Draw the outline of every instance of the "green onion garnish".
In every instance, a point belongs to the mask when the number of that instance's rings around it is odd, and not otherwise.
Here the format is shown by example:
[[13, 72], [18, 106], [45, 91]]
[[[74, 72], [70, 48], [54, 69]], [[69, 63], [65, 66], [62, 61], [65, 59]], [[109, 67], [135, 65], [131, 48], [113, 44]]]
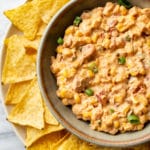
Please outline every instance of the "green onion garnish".
[[132, 7], [132, 5], [129, 1], [125, 0], [118, 0], [118, 4], [121, 5], [122, 5], [128, 9]]
[[94, 73], [98, 73], [98, 69], [95, 62], [93, 62], [88, 65], [88, 69], [94, 72]]
[[77, 26], [79, 25], [82, 20], [81, 17], [77, 16], [76, 17], [73, 22], [74, 25]]
[[110, 111], [111, 114], [115, 112], [114, 109], [111, 108]]
[[131, 40], [131, 38], [128, 34], [125, 38], [125, 40], [130, 42]]
[[85, 94], [89, 96], [93, 96], [94, 95], [94, 91], [91, 89], [89, 88], [85, 90]]
[[132, 124], [139, 124], [140, 123], [139, 118], [139, 117], [133, 114], [132, 114], [127, 117], [128, 121]]
[[118, 59], [118, 63], [122, 65], [126, 63], [126, 58], [125, 57], [121, 57], [119, 58]]
[[62, 37], [60, 37], [57, 39], [57, 43], [60, 45], [64, 44], [62, 43], [64, 42]]

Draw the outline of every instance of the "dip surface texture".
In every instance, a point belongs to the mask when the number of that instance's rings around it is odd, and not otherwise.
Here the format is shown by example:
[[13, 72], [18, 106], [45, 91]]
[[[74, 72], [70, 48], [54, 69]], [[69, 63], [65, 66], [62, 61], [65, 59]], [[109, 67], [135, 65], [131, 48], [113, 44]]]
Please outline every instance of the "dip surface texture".
[[115, 134], [119, 132], [123, 132], [141, 130], [150, 119], [150, 8], [146, 8], [142, 9], [137, 7], [133, 7], [127, 10], [124, 6], [108, 2], [104, 7], [98, 7], [89, 11], [83, 12], [80, 17], [76, 17], [72, 25], [67, 28], [63, 38], [59, 37], [56, 57], [51, 57], [51, 70], [54, 74], [57, 80], [58, 89], [57, 94], [62, 101], [64, 105], [71, 105], [73, 113], [80, 119], [91, 122], [90, 123], [91, 128], [95, 130], [102, 131], [112, 134]]

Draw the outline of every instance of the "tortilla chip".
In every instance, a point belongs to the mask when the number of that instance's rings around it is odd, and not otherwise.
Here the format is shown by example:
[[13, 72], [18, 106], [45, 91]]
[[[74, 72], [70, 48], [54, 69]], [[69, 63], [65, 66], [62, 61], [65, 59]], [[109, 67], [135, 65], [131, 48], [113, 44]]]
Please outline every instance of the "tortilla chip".
[[39, 28], [38, 33], [37, 31], [37, 36], [42, 36], [47, 26], [47, 24], [42, 22], [41, 26]]
[[55, 149], [53, 150], [80, 150], [78, 149], [83, 150], [104, 150], [105, 148], [94, 145], [89, 144], [91, 143], [86, 142], [71, 134], [70, 133], [69, 137], [66, 138], [62, 143], [58, 144], [55, 145]]
[[49, 110], [45, 103], [44, 104], [45, 116], [44, 114], [45, 118], [45, 122], [48, 124], [53, 125], [59, 125], [58, 121], [55, 119]]
[[25, 37], [26, 37], [31, 40], [35, 39], [36, 35], [37, 32], [41, 21], [39, 10], [36, 6], [32, 4], [32, 0], [31, 2], [28, 2], [14, 9], [6, 11], [4, 13], [18, 29], [24, 33]]
[[29, 88], [28, 87], [28, 92], [24, 95], [20, 103], [17, 104], [12, 110], [8, 116], [8, 120], [16, 124], [18, 124], [24, 126], [30, 126], [39, 129], [43, 129], [44, 127], [44, 113], [43, 102], [38, 85], [36, 77], [32, 82]]
[[45, 128], [43, 130], [39, 130], [31, 127], [27, 127], [27, 133], [26, 142], [25, 142], [27, 147], [31, 146], [32, 144], [40, 138], [44, 136], [45, 135], [58, 131], [65, 129], [59, 124], [58, 126], [53, 125], [45, 124]]
[[53, 148], [53, 145], [57, 142], [65, 137], [67, 133], [65, 130], [61, 130], [63, 131], [55, 132], [54, 132], [41, 138], [37, 141], [31, 146], [26, 149], [28, 150], [57, 150]]
[[5, 104], [10, 105], [14, 104], [18, 104], [22, 99], [26, 93], [27, 91], [28, 93], [28, 87], [29, 89], [32, 80], [28, 80], [30, 81], [25, 81], [13, 84], [11, 84], [8, 90], [5, 100]]
[[5, 43], [6, 43], [7, 49], [5, 61], [3, 68], [2, 76], [2, 80], [3, 84], [7, 84], [19, 82], [28, 80], [33, 79], [36, 75], [36, 54], [30, 55], [26, 54], [26, 51], [23, 44], [22, 39], [21, 41], [22, 37], [21, 36], [13, 35], [7, 39]]
[[25, 49], [29, 50], [27, 49], [34, 49], [35, 51], [35, 53], [38, 49], [40, 42], [41, 38], [39, 37], [38, 37], [34, 40], [31, 41], [24, 37], [22, 37], [23, 44], [25, 48]]
[[70, 1], [68, 0], [54, 0], [56, 1], [52, 0], [33, 0], [33, 4], [35, 4], [39, 9], [41, 16], [41, 17], [44, 23], [45, 22], [47, 24], [48, 24], [50, 20], [60, 8], [68, 2]]

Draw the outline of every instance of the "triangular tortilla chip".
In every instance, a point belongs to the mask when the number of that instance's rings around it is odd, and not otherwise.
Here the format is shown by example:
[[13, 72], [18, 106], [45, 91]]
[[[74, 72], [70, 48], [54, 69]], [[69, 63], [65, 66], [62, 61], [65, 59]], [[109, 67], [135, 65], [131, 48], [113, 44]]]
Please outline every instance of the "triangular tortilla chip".
[[53, 116], [49, 110], [45, 103], [44, 102], [44, 107], [45, 113], [44, 118], [45, 116], [45, 121], [47, 124], [54, 125], [58, 125], [59, 123], [58, 122]]
[[58, 131], [65, 129], [59, 124], [58, 126], [53, 125], [45, 124], [45, 128], [43, 130], [39, 130], [31, 127], [27, 127], [27, 133], [26, 142], [25, 142], [27, 147], [31, 146], [32, 144], [40, 138], [44, 136], [45, 135]]
[[6, 43], [7, 49], [5, 61], [3, 68], [2, 77], [2, 81], [4, 84], [8, 84], [13, 83], [24, 81], [32, 79], [36, 76], [36, 53], [32, 54], [34, 55], [29, 55], [27, 54], [22, 41], [22, 36], [13, 35], [7, 39], [5, 43]]
[[33, 80], [30, 87], [28, 88], [28, 92], [25, 94], [20, 103], [17, 104], [12, 110], [8, 116], [8, 120], [16, 124], [22, 125], [25, 126], [30, 126], [39, 129], [43, 129], [44, 127], [44, 113], [43, 102], [38, 85], [37, 80], [38, 79], [33, 79]]
[[17, 83], [11, 84], [8, 90], [5, 100], [5, 104], [10, 105], [14, 104], [18, 104], [22, 99], [26, 93], [27, 91], [28, 93], [28, 87], [29, 89], [32, 80], [28, 80], [30, 81], [26, 81]]
[[105, 149], [104, 147], [100, 147], [96, 145], [93, 145], [80, 139], [74, 135], [70, 134], [69, 137], [67, 137], [64, 141], [59, 144], [56, 144], [54, 150], [105, 150]]
[[22, 41], [25, 48], [26, 49], [35, 49], [33, 50], [37, 51], [40, 43], [40, 39], [42, 38], [39, 37], [35, 38], [37, 39], [31, 40], [33, 41], [26, 39], [28, 38], [22, 37]]
[[33, 40], [35, 37], [39, 27], [41, 21], [40, 16], [39, 10], [36, 6], [31, 3], [33, 2], [29, 2], [25, 3], [25, 4], [18, 7], [14, 9], [6, 11], [4, 13], [18, 29], [24, 33], [25, 37], [26, 37], [31, 40]]
[[47, 26], [47, 24], [43, 22], [42, 21], [41, 27], [40, 25], [39, 29], [37, 33], [37, 36], [42, 36]]
[[56, 1], [52, 0], [33, 0], [33, 4], [37, 4], [36, 5], [39, 9], [41, 16], [41, 17], [44, 23], [45, 22], [47, 24], [48, 24], [50, 20], [56, 13], [60, 8], [68, 2], [70, 1], [68, 0], [54, 0]]
[[64, 139], [64, 137], [67, 137], [65, 136], [69, 134], [64, 130], [58, 132], [54, 132], [45, 136], [44, 136], [34, 143], [34, 144], [27, 148], [27, 150], [56, 150], [58, 149], [54, 149], [53, 146], [54, 145], [59, 141]]

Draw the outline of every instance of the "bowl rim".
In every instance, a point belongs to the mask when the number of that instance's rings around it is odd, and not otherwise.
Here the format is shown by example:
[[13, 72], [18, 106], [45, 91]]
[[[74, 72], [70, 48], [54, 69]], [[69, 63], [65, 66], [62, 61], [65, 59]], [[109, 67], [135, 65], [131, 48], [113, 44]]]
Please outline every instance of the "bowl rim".
[[[129, 147], [145, 143], [146, 142], [150, 141], [150, 133], [145, 133], [144, 136], [140, 136], [137, 138], [132, 140], [120, 141], [114, 141], [99, 139], [93, 137], [89, 137], [89, 136], [83, 133], [83, 132], [76, 129], [64, 119], [61, 118], [61, 114], [54, 108], [52, 103], [50, 102], [49, 101], [48, 97], [45, 92], [44, 89], [42, 78], [41, 63], [42, 63], [41, 59], [44, 42], [45, 42], [48, 34], [48, 32], [52, 26], [55, 21], [65, 9], [70, 7], [75, 4], [79, 1], [82, 1], [80, 0], [73, 0], [71, 1], [70, 1], [61, 8], [54, 16], [49, 23], [42, 37], [39, 48], [38, 47], [37, 64], [37, 76], [40, 89], [42, 95], [44, 100], [46, 103], [49, 109], [54, 116], [68, 131], [82, 139], [86, 141], [91, 142], [100, 146], [111, 147]], [[134, 131], [133, 133], [130, 134], [134, 134]], [[112, 0], [108, 0], [110, 1]], [[138, 132], [137, 130], [136, 132]]]

